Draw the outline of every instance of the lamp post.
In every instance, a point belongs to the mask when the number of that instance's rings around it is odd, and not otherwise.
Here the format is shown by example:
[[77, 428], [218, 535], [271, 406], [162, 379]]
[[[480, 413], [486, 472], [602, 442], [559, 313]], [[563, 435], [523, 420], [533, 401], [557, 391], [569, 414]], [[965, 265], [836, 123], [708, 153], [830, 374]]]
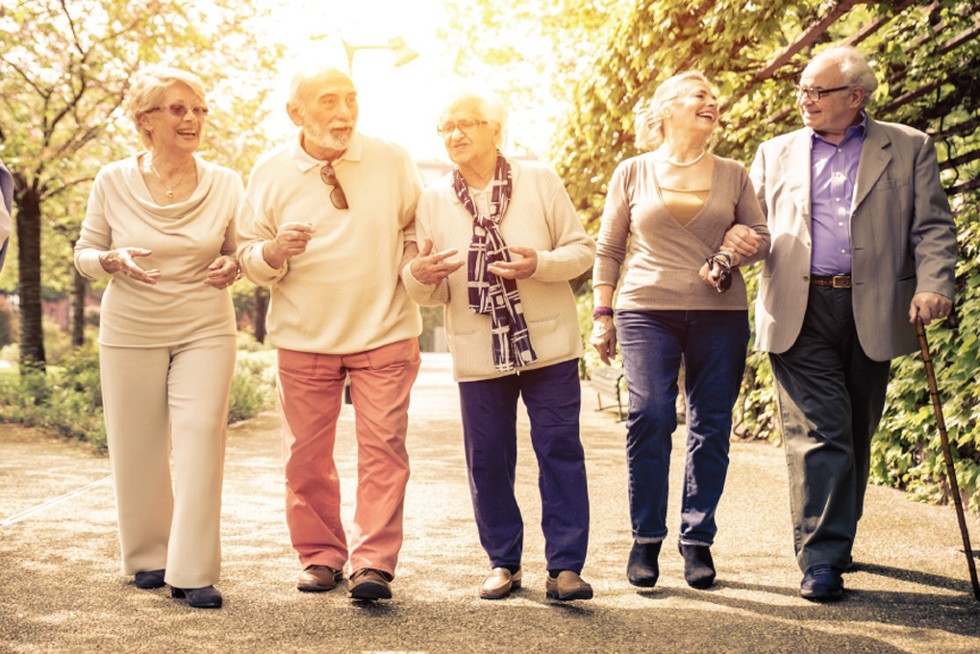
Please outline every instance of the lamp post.
[[349, 72], [353, 71], [353, 61], [355, 53], [360, 50], [373, 49], [382, 49], [391, 50], [394, 55], [394, 66], [401, 66], [415, 59], [420, 54], [407, 46], [404, 40], [401, 36], [397, 36], [390, 39], [387, 44], [362, 44], [352, 45], [341, 39], [347, 58]]

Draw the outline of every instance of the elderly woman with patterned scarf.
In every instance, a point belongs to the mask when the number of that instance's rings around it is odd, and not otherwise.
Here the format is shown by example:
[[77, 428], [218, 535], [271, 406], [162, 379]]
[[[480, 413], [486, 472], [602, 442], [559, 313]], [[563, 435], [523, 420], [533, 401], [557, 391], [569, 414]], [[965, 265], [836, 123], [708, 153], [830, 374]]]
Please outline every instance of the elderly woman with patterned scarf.
[[479, 591], [483, 599], [501, 599], [522, 585], [523, 519], [513, 491], [517, 454], [517, 401], [522, 397], [530, 420], [530, 438], [538, 461], [547, 575], [545, 586], [547, 597], [559, 600], [590, 599], [593, 589], [581, 577], [588, 543], [589, 509], [584, 453], [579, 434], [580, 388], [577, 363], [583, 349], [570, 281], [589, 269], [594, 259], [595, 243], [587, 235], [559, 178], [544, 165], [507, 159], [499, 152], [505, 112], [497, 101], [471, 92], [455, 97], [436, 126], [456, 169], [422, 193], [415, 217], [421, 253], [403, 269], [402, 277], [411, 296], [422, 305], [444, 305], [445, 322], [459, 390], [467, 467], [478, 532], [492, 569]]

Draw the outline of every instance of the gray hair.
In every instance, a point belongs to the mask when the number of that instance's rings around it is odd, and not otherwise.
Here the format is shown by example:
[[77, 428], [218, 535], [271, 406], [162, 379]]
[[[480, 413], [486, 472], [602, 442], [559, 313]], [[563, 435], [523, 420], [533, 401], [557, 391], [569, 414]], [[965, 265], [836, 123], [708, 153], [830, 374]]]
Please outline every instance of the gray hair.
[[497, 96], [490, 93], [468, 89], [461, 89], [456, 91], [444, 105], [443, 116], [453, 108], [465, 104], [475, 106], [480, 118], [497, 125], [500, 129], [500, 142], [497, 143], [498, 147], [503, 140], [506, 118], [506, 110], [504, 104]]
[[127, 105], [128, 114], [133, 121], [144, 145], [150, 147], [152, 143], [150, 133], [141, 126], [139, 120], [142, 114], [157, 107], [166, 91], [177, 83], [182, 83], [189, 87], [196, 96], [204, 103], [206, 95], [203, 82], [200, 77], [193, 73], [172, 67], [160, 65], [151, 65], [142, 69], [134, 75]]
[[502, 102], [499, 98], [491, 94], [470, 89], [462, 89], [456, 91], [445, 105], [446, 110], [461, 104], [473, 104], [477, 106], [478, 111], [483, 119], [502, 125], [506, 118], [506, 111]]
[[843, 82], [849, 86], [864, 89], [864, 103], [865, 105], [878, 88], [878, 81], [867, 59], [861, 51], [851, 46], [832, 46], [822, 51], [811, 60], [807, 68], [819, 64], [832, 64], [837, 66], [843, 78]]
[[302, 104], [299, 98], [300, 89], [305, 82], [312, 78], [325, 74], [332, 74], [339, 75], [345, 78], [350, 79], [349, 75], [340, 69], [334, 66], [316, 63], [303, 65], [297, 69], [291, 79], [288, 91], [288, 95], [287, 106], [297, 106]]
[[663, 141], [665, 137], [664, 126], [664, 119], [669, 116], [670, 105], [678, 98], [683, 87], [690, 81], [700, 81], [711, 87], [710, 81], [699, 71], [688, 71], [670, 77], [657, 87], [652, 97], [638, 102], [634, 109], [634, 116], [636, 136], [635, 145], [642, 150], [652, 150], [658, 147]]

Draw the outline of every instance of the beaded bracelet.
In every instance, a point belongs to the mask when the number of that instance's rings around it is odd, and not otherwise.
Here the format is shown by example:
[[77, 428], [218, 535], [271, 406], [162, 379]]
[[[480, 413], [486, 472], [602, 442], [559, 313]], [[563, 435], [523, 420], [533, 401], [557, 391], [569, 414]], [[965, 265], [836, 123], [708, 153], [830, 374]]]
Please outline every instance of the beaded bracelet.
[[595, 308], [592, 313], [593, 321], [603, 316], [607, 316], [612, 317], [614, 313], [612, 307], [605, 307], [601, 306]]

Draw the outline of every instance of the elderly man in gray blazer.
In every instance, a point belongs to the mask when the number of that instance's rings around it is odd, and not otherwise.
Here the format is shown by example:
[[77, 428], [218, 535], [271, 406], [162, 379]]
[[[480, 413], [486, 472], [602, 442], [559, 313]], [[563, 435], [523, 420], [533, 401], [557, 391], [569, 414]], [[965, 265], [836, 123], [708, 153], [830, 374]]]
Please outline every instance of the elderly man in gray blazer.
[[[927, 135], [904, 125], [874, 121], [863, 109], [878, 85], [865, 57], [854, 48], [836, 46], [823, 51], [802, 72], [796, 98], [805, 128], [766, 141], [759, 147], [750, 173], [772, 234], [772, 252], [765, 262], [755, 312], [757, 349], [769, 352], [775, 378], [788, 473], [797, 560], [803, 573], [800, 595], [812, 601], [835, 601], [843, 596], [842, 572], [848, 567], [869, 473], [870, 443], [883, 411], [891, 358], [915, 351], [917, 343], [914, 323], [947, 317], [952, 308], [956, 243], [953, 219], [940, 181], [934, 144]], [[746, 250], [733, 233], [729, 247]]]

